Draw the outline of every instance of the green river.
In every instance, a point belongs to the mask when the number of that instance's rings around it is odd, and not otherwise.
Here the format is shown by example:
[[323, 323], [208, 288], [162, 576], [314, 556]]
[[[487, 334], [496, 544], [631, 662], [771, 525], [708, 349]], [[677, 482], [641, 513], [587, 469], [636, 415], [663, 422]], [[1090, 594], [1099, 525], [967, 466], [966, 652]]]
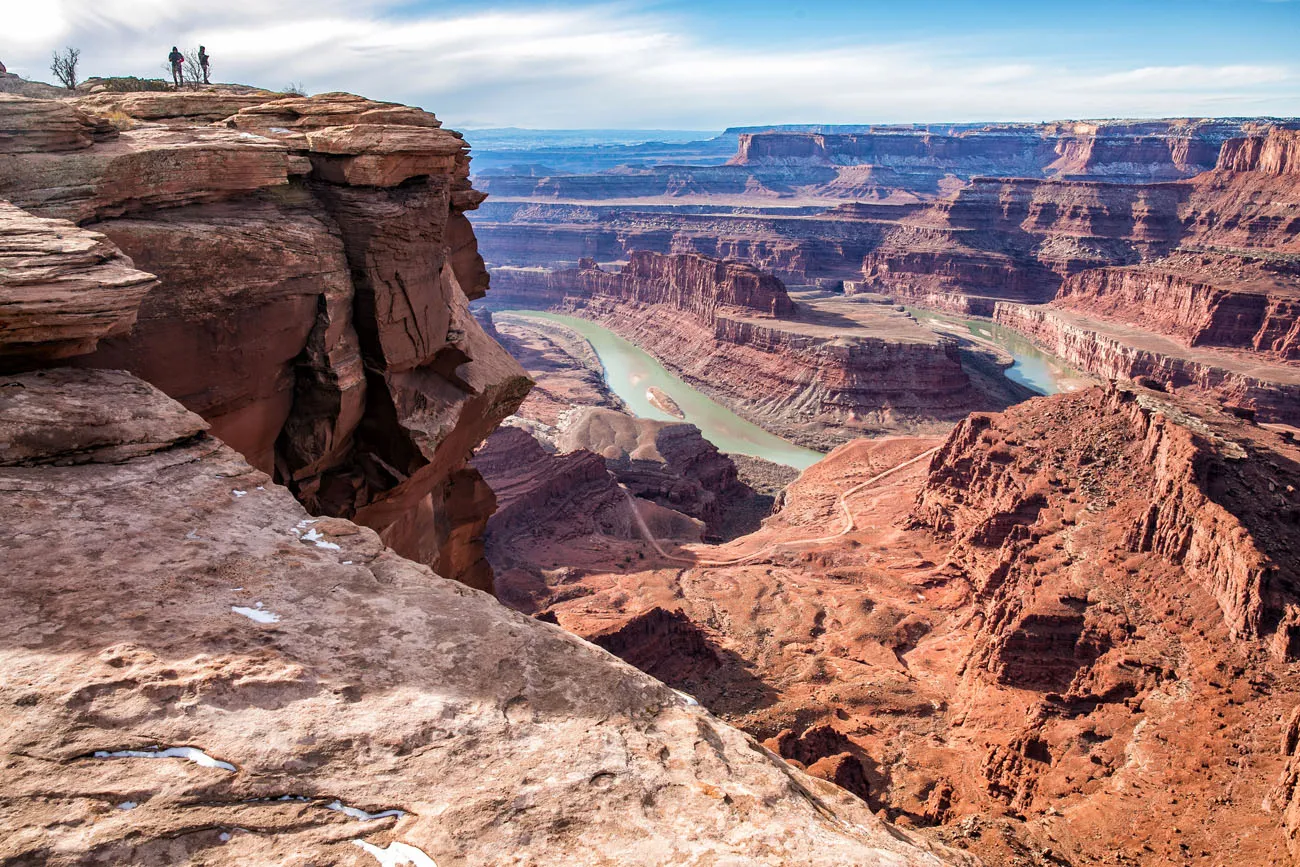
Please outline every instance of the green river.
[[[668, 421], [679, 421], [650, 403], [646, 392], [651, 386], [658, 387], [675, 401], [688, 422], [699, 428], [703, 436], [724, 452], [754, 456], [802, 470], [824, 457], [821, 453], [795, 445], [756, 426], [680, 380], [649, 354], [601, 325], [576, 317], [541, 311], [516, 309], [498, 311], [502, 314], [561, 324], [585, 338], [592, 346], [604, 368], [606, 380], [611, 390], [639, 417]], [[968, 330], [973, 339], [998, 345], [1016, 360], [1006, 372], [1007, 377], [1042, 394], [1055, 394], [1062, 390], [1062, 381], [1077, 374], [1052, 355], [1042, 352], [1020, 334], [986, 320], [971, 320], [920, 309], [907, 308], [921, 323], [934, 319], [951, 331]]]
[[795, 445], [760, 428], [684, 383], [651, 356], [630, 342], [602, 326], [577, 317], [530, 310], [504, 310], [500, 314], [559, 323], [584, 337], [593, 347], [605, 371], [605, 376], [610, 389], [625, 402], [632, 413], [640, 417], [668, 421], [680, 421], [653, 406], [647, 398], [647, 390], [655, 385], [674, 400], [685, 416], [685, 421], [699, 428], [704, 437], [724, 452], [754, 456], [802, 470], [822, 459], [821, 453]]
[[1078, 379], [1081, 375], [1055, 356], [1036, 347], [1028, 338], [1013, 330], [984, 319], [969, 319], [920, 308], [906, 307], [907, 312], [923, 324], [929, 320], [948, 326], [945, 330], [969, 332], [972, 338], [987, 343], [995, 344], [1013, 357], [1015, 363], [1004, 372], [1008, 378], [1043, 395], [1056, 394], [1067, 388], [1066, 382]]

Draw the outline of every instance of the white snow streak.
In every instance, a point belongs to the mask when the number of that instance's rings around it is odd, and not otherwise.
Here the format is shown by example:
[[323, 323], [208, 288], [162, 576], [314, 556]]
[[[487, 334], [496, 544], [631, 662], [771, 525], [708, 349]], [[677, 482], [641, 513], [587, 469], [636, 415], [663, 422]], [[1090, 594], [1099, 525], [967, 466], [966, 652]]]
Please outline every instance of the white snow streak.
[[401, 817], [405, 815], [405, 811], [393, 809], [373, 813], [357, 808], [345, 805], [338, 799], [325, 806], [331, 810], [341, 812], [351, 817], [367, 821], [375, 820], [390, 817]]
[[201, 750], [193, 747], [173, 747], [164, 749], [107, 751], [96, 751], [93, 755], [97, 758], [181, 758], [205, 767], [218, 768], [233, 772], [237, 770], [233, 764], [213, 758]]
[[238, 606], [232, 606], [231, 611], [246, 617], [256, 622], [266, 624], [275, 623], [281, 620], [280, 616], [268, 610]]
[[313, 528], [301, 536], [301, 541], [314, 543], [316, 547], [331, 550], [340, 550], [340, 546], [334, 543], [323, 541], [325, 537], [320, 532]]
[[413, 846], [399, 842], [393, 842], [385, 849], [361, 840], [353, 840], [353, 843], [375, 857], [382, 867], [398, 867], [409, 864], [415, 867], [437, 867], [436, 862], [421, 850]]

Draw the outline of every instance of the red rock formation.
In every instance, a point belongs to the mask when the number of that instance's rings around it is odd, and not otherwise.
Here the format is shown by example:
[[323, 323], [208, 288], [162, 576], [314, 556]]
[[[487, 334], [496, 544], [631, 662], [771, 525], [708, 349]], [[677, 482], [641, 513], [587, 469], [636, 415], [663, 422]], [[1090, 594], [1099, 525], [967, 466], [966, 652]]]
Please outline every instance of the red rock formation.
[[100, 339], [131, 330], [142, 298], [158, 284], [154, 276], [134, 268], [130, 259], [101, 234], [83, 230], [65, 221], [38, 218], [0, 201], [0, 367], [20, 368], [39, 362], [92, 352]]
[[1295, 669], [1300, 571], [1294, 540], [1300, 513], [1300, 450], [1282, 435], [1184, 397], [1139, 389], [1083, 391], [1028, 401], [1002, 414], [973, 416], [944, 441], [899, 438], [850, 443], [807, 471], [783, 495], [783, 506], [756, 534], [721, 547], [669, 547], [692, 564], [636, 556], [634, 544], [585, 547], [569, 562], [523, 538], [509, 552], [521, 573], [536, 562], [530, 599], [579, 635], [609, 634], [638, 619], [690, 621], [725, 663], [699, 678], [695, 696], [809, 770], [864, 789], [871, 805], [980, 854], [989, 863], [1113, 864], [1117, 850], [1143, 865], [1179, 864], [1217, 854], [1243, 863], [1286, 864], [1286, 814], [1294, 800], [1286, 758], [1276, 749], [1300, 689]]
[[[1248, 449], [1167, 397], [1124, 389], [1089, 393], [1085, 407], [1104, 426], [1080, 436], [1078, 449], [1084, 453], [1117, 436], [1129, 443], [1130, 456], [1137, 465], [1150, 468], [1125, 495], [1138, 508], [1123, 542], [1132, 552], [1156, 552], [1184, 570], [1216, 598], [1232, 635], [1262, 641], [1283, 623], [1290, 624], [1298, 601], [1289, 588], [1298, 587], [1300, 560], [1287, 542], [1290, 513], [1277, 514], [1275, 506], [1253, 492], [1295, 485], [1289, 476], [1261, 481], [1251, 476], [1268, 469], [1250, 461]], [[1025, 527], [1034, 524], [1047, 502], [1038, 472], [1029, 473], [1020, 461], [1039, 462], [1040, 456], [1027, 450], [1000, 448], [989, 432], [990, 417], [975, 415], [958, 427], [931, 463], [935, 469], [919, 497], [913, 520], [964, 543], [997, 550]], [[1083, 626], [1072, 600], [1062, 599], [1064, 615], [1051, 615], [1058, 623], [1045, 625], [1050, 630]], [[1020, 646], [1026, 659], [1051, 660], [1051, 655], [1031, 645]], [[1110, 645], [1103, 637], [1092, 637], [1090, 652], [1100, 656]], [[1286, 656], [1293, 652], [1284, 634], [1273, 648]], [[982, 592], [999, 593], [1002, 587], [992, 585]]]
[[[35, 99], [0, 93], [0, 154], [60, 153], [82, 151], [95, 143], [115, 139], [118, 131], [105, 120], [96, 118], [65, 100]], [[0, 175], [0, 186], [6, 182], [11, 166], [6, 166], [6, 175]]]
[[[496, 592], [503, 602], [529, 614], [546, 607], [549, 594], [537, 578], [533, 565], [515, 554], [525, 550], [556, 563], [576, 563], [576, 552], [592, 544], [641, 539], [637, 515], [660, 537], [699, 540], [703, 529], [702, 523], [674, 510], [631, 495], [623, 489], [600, 455], [580, 449], [561, 454], [549, 453], [535, 437], [521, 428], [506, 426], [493, 433], [473, 456], [472, 468], [484, 478], [496, 497], [497, 508], [485, 526], [486, 553], [497, 575]], [[546, 548], [551, 554], [538, 554]]]
[[691, 254], [667, 256], [642, 251], [632, 253], [626, 266], [616, 274], [608, 274], [593, 267], [579, 269], [578, 286], [594, 295], [612, 295], [636, 303], [670, 305], [710, 324], [715, 321], [720, 311], [735, 308], [781, 318], [790, 316], [795, 309], [781, 282], [771, 275], [739, 262], [718, 260]]
[[1143, 185], [1026, 180], [977, 179], [950, 198], [907, 217], [885, 235], [878, 249], [864, 258], [863, 279], [870, 291], [884, 292], [956, 312], [990, 315], [997, 299], [1036, 303], [1054, 298], [1064, 278], [1090, 267], [1129, 263], [1169, 249], [1182, 234], [1176, 211], [1189, 190], [1173, 184]]
[[869, 803], [873, 801], [869, 782], [861, 760], [856, 753], [861, 751], [850, 739], [825, 723], [808, 728], [797, 736], [792, 729], [785, 729], [775, 736], [764, 741], [764, 746], [796, 766], [805, 768], [810, 774], [834, 783], [858, 796]]
[[1300, 423], [1300, 369], [1292, 365], [1265, 365], [1255, 356], [1210, 350], [1186, 350], [1181, 344], [1157, 334], [1080, 316], [1071, 311], [1039, 306], [998, 303], [993, 315], [996, 322], [1022, 332], [1070, 365], [1108, 379], [1151, 380], [1166, 387], [1197, 393], [1214, 403], [1247, 407], [1255, 411], [1261, 421], [1276, 421], [1291, 424]]
[[1300, 130], [1272, 128], [1264, 135], [1255, 135], [1244, 138], [1231, 140], [1224, 143], [1216, 165], [1217, 171], [1256, 172], [1275, 175], [1300, 174]]
[[1280, 266], [1233, 257], [1189, 254], [1177, 256], [1142, 265], [1084, 271], [1064, 281], [1054, 306], [1121, 323], [1139, 324], [1145, 330], [1170, 335], [1186, 346], [1216, 346], [1244, 349], [1282, 360], [1300, 359], [1300, 274], [1288, 273]]
[[474, 455], [473, 465], [487, 481], [496, 496], [497, 507], [490, 521], [492, 537], [507, 541], [516, 533], [542, 531], [554, 539], [598, 533], [629, 539], [638, 535], [627, 501], [599, 455], [583, 449], [557, 455], [548, 453], [532, 435], [520, 428], [507, 426], [494, 433]]
[[1276, 787], [1264, 805], [1265, 809], [1280, 810], [1282, 814], [1281, 818], [1287, 846], [1293, 858], [1300, 857], [1300, 705], [1290, 712], [1281, 740], [1280, 751], [1286, 762]]
[[733, 166], [787, 165], [848, 166], [863, 164], [950, 173], [966, 179], [979, 175], [1086, 179], [1097, 178], [1142, 183], [1188, 177], [1214, 166], [1222, 142], [1250, 127], [1251, 123], [1203, 120], [1069, 122], [1052, 124], [1005, 124], [976, 128], [908, 130], [884, 128], [872, 132], [840, 134], [789, 132], [742, 133]]
[[639, 614], [624, 623], [587, 636], [587, 640], [673, 687], [688, 690], [721, 667], [722, 662], [716, 649], [712, 646], [704, 632], [679, 610], [671, 611], [656, 607]]
[[113, 92], [79, 96], [74, 103], [77, 107], [93, 115], [103, 115], [115, 113], [144, 122], [155, 122], [182, 127], [221, 121], [245, 109], [257, 106], [282, 98], [282, 94], [251, 88], [241, 87], [200, 91], [174, 91]]
[[585, 407], [569, 414], [560, 425], [555, 444], [561, 452], [589, 451], [601, 455], [612, 473], [634, 495], [703, 521], [713, 535], [722, 535], [733, 508], [744, 508], [755, 493], [739, 480], [735, 465], [692, 425], [637, 418], [615, 410], [596, 407]]
[[[0, 126], [13, 130], [0, 194], [34, 212], [87, 222], [159, 279], [139, 304], [135, 328], [106, 337], [78, 365], [127, 369], [154, 383], [208, 420], [215, 434], [291, 487], [312, 513], [349, 517], [374, 528], [398, 551], [482, 587], [491, 587], [479, 541], [492, 499], [465, 464], [471, 451], [523, 398], [528, 384], [517, 364], [483, 332], [468, 310], [469, 299], [482, 295], [488, 281], [463, 212], [482, 200], [469, 185], [464, 142], [425, 111], [340, 94], [284, 99], [218, 93], [98, 95], [77, 108], [31, 100], [0, 101]], [[102, 134], [94, 111], [135, 116], [135, 125], [117, 136]], [[41, 152], [51, 123], [67, 141], [68, 153]], [[237, 111], [218, 126], [194, 126], [194, 121]]]
[[1199, 177], [1189, 184], [1192, 191], [1181, 215], [1187, 234], [1185, 244], [1229, 250], [1263, 249], [1273, 253], [1300, 253], [1300, 184], [1294, 155], [1300, 130], [1274, 129], [1266, 135], [1225, 143], [1218, 168]]

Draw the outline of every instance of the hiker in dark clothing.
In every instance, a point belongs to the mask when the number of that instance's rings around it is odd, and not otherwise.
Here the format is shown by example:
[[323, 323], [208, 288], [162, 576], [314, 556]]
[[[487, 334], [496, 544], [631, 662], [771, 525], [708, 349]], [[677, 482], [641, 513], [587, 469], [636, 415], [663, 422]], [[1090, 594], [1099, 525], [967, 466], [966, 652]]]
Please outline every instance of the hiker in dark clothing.
[[203, 84], [210, 84], [209, 77], [210, 56], [207, 54], [205, 46], [200, 45], [198, 58], [202, 73]]
[[185, 59], [174, 45], [168, 57], [172, 72], [175, 88], [179, 90], [183, 82], [183, 78], [182, 65]]

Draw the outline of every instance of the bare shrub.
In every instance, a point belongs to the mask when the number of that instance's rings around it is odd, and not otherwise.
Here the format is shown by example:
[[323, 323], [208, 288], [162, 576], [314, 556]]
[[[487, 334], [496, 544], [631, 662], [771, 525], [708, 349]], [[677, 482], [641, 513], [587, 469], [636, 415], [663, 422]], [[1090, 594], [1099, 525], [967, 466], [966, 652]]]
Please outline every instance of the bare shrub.
[[[199, 47], [195, 46], [184, 52], [185, 60], [182, 67], [182, 76], [183, 84], [186, 88], [196, 90], [206, 85], [204, 74], [200, 61], [200, 52]], [[209, 63], [209, 73], [211, 68]]]
[[114, 128], [120, 131], [125, 131], [137, 128], [142, 125], [139, 120], [120, 111], [111, 111], [102, 115]]
[[69, 90], [74, 90], [78, 82], [77, 69], [80, 52], [78, 48], [66, 47], [62, 53], [54, 52], [52, 56], [51, 71], [59, 82]]

